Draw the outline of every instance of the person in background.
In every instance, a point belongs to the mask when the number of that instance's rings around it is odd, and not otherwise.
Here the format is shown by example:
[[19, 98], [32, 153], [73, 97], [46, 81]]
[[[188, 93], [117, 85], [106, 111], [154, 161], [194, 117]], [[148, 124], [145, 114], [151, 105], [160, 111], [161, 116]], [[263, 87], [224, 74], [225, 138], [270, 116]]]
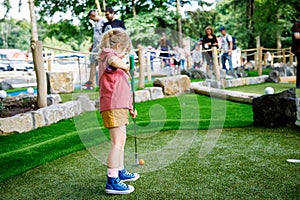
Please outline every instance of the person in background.
[[201, 67], [203, 61], [202, 54], [201, 46], [198, 43], [195, 47], [195, 48], [192, 53], [193, 63], [193, 68], [198, 69]]
[[92, 89], [92, 87], [95, 87], [96, 83], [96, 76], [97, 70], [96, 72], [96, 67], [98, 64], [98, 58], [99, 47], [102, 36], [102, 29], [106, 21], [106, 19], [98, 15], [98, 14], [97, 10], [90, 10], [88, 13], [87, 17], [94, 22], [93, 39], [93, 43], [90, 48], [89, 51], [95, 54], [93, 55], [91, 55], [90, 58], [90, 67], [89, 65], [90, 71], [89, 80], [82, 86], [86, 87], [88, 89]]
[[150, 57], [150, 63], [152, 73], [154, 69], [153, 65], [153, 61], [156, 56], [156, 54], [152, 46], [148, 46], [148, 48], [146, 52], [145, 51], [144, 55], [147, 59], [148, 53]]
[[104, 33], [109, 30], [113, 28], [121, 28], [125, 30], [126, 30], [126, 28], [123, 21], [116, 19], [115, 18], [115, 13], [113, 9], [111, 8], [107, 8], [105, 11], [105, 16], [107, 20], [107, 21], [104, 25], [102, 29], [102, 33]]
[[296, 84], [296, 88], [300, 89], [300, 11], [298, 14], [298, 20], [293, 24], [292, 31], [292, 51], [295, 55], [297, 59], [297, 63]]
[[[160, 50], [161, 51], [160, 55], [159, 55], [162, 61], [162, 66], [165, 67], [170, 65], [170, 55], [169, 50], [173, 49], [173, 47], [170, 41], [168, 40], [167, 39], [166, 34], [167, 33], [163, 32], [161, 37], [156, 47], [156, 49]], [[161, 47], [160, 48], [160, 49], [157, 48]]]
[[[203, 38], [203, 43], [202, 41], [203, 49], [205, 50], [209, 50], [213, 48], [211, 47], [218, 47], [218, 43], [216, 35], [214, 35], [214, 32], [211, 26], [207, 26], [205, 29], [205, 34], [206, 34]], [[207, 65], [207, 69], [205, 70], [212, 70], [212, 63], [213, 65], [212, 58], [212, 51], [205, 52], [205, 56]]]
[[222, 25], [219, 29], [220, 33], [221, 31], [222, 39], [222, 54], [221, 58], [223, 70], [224, 68], [227, 72], [228, 71], [225, 64], [226, 64], [226, 60], [228, 60], [230, 71], [234, 70], [233, 69], [232, 64], [232, 55], [233, 43], [232, 36], [227, 33], [225, 27], [223, 26]]

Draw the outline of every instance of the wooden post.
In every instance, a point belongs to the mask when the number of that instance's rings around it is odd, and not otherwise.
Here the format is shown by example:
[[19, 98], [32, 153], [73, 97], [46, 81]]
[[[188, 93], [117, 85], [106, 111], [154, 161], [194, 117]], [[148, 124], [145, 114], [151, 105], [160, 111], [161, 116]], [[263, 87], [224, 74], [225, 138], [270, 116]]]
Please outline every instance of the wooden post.
[[215, 75], [215, 79], [218, 80], [220, 80], [220, 68], [218, 64], [218, 60], [217, 49], [216, 47], [211, 48], [213, 49], [212, 55], [213, 59], [213, 70]]
[[256, 49], [255, 64], [255, 70], [257, 70], [259, 65], [259, 58], [260, 44], [260, 38], [259, 34], [256, 38], [256, 45], [257, 51]]
[[148, 81], [150, 82], [152, 80], [151, 73], [151, 62], [150, 55], [151, 57], [150, 52], [147, 52], [147, 73]]
[[[139, 73], [138, 88], [143, 89], [144, 87], [144, 82], [145, 76], [144, 71], [145, 71], [144, 69], [145, 65], [145, 61], [143, 53], [143, 47], [140, 45], [138, 48], [139, 52], [138, 50], [139, 64]], [[134, 78], [133, 76], [132, 78]]]
[[291, 48], [290, 46], [289, 53], [289, 65], [293, 65], [293, 53], [291, 52]]
[[48, 61], [47, 60], [48, 66], [48, 72], [51, 72], [53, 69], [53, 59], [52, 55], [47, 59]]
[[271, 61], [271, 66], [275, 65], [274, 64], [274, 58], [275, 54], [273, 53], [270, 55], [272, 56]]
[[258, 75], [261, 76], [262, 74], [262, 58], [263, 54], [262, 56], [263, 52], [263, 47], [259, 47], [258, 62]]
[[31, 20], [32, 32], [32, 37], [31, 46], [33, 57], [33, 61], [36, 74], [37, 86], [37, 91], [38, 89], [37, 96], [37, 103], [39, 108], [46, 107], [47, 105], [47, 89], [46, 76], [44, 66], [43, 55], [43, 51], [42, 42], [38, 40], [38, 33], [37, 28], [36, 17], [34, 9], [34, 4], [33, 0], [29, 0], [29, 7]]
[[264, 62], [264, 66], [268, 65], [267, 64], [267, 53], [265, 53], [263, 57], [264, 57], [263, 62]]
[[283, 62], [284, 66], [286, 63], [286, 59], [285, 55], [286, 51], [285, 49], [282, 49]]

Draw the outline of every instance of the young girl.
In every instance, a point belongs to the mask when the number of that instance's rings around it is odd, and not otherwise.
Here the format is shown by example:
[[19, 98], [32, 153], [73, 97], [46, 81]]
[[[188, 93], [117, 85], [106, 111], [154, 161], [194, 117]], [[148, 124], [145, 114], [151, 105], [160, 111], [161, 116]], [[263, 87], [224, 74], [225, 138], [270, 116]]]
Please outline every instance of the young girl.
[[130, 87], [128, 80], [130, 76], [129, 72], [129, 68], [122, 60], [131, 47], [131, 41], [126, 31], [118, 28], [116, 29], [112, 29], [105, 33], [102, 38], [100, 48], [99, 62], [100, 110], [104, 126], [109, 129], [111, 144], [111, 148], [108, 156], [107, 165], [107, 173], [106, 194], [128, 194], [134, 191], [134, 187], [123, 183], [126, 181], [134, 181], [139, 178], [139, 174], [135, 173], [129, 173], [124, 167], [124, 148], [126, 140], [126, 126], [128, 123], [128, 112], [134, 118], [137, 112], [133, 110], [132, 103], [132, 99]]

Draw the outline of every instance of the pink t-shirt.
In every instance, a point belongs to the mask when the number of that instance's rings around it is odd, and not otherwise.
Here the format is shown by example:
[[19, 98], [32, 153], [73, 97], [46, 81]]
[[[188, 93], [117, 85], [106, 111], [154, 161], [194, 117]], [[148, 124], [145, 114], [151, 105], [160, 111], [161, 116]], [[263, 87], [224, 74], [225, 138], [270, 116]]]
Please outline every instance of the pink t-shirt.
[[123, 108], [132, 110], [132, 94], [128, 80], [128, 75], [121, 69], [112, 67], [108, 65], [108, 61], [111, 56], [115, 56], [119, 57], [118, 53], [112, 49], [106, 48], [101, 51], [99, 58], [99, 82], [100, 104], [100, 112], [108, 110]]

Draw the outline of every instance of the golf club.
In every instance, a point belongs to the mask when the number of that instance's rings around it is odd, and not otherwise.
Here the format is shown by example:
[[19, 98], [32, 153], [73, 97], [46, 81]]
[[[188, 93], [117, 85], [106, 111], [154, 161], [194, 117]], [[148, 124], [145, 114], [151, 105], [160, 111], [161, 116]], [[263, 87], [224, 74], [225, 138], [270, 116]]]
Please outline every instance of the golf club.
[[[129, 58], [131, 79], [131, 86], [133, 97], [133, 109], [135, 112], [135, 98], [134, 81], [134, 64], [135, 66], [134, 59], [134, 55], [130, 55]], [[134, 126], [134, 135], [135, 151], [135, 161], [138, 166], [139, 164], [137, 149], [137, 145], [136, 128], [136, 118], [137, 117], [133, 118]]]

